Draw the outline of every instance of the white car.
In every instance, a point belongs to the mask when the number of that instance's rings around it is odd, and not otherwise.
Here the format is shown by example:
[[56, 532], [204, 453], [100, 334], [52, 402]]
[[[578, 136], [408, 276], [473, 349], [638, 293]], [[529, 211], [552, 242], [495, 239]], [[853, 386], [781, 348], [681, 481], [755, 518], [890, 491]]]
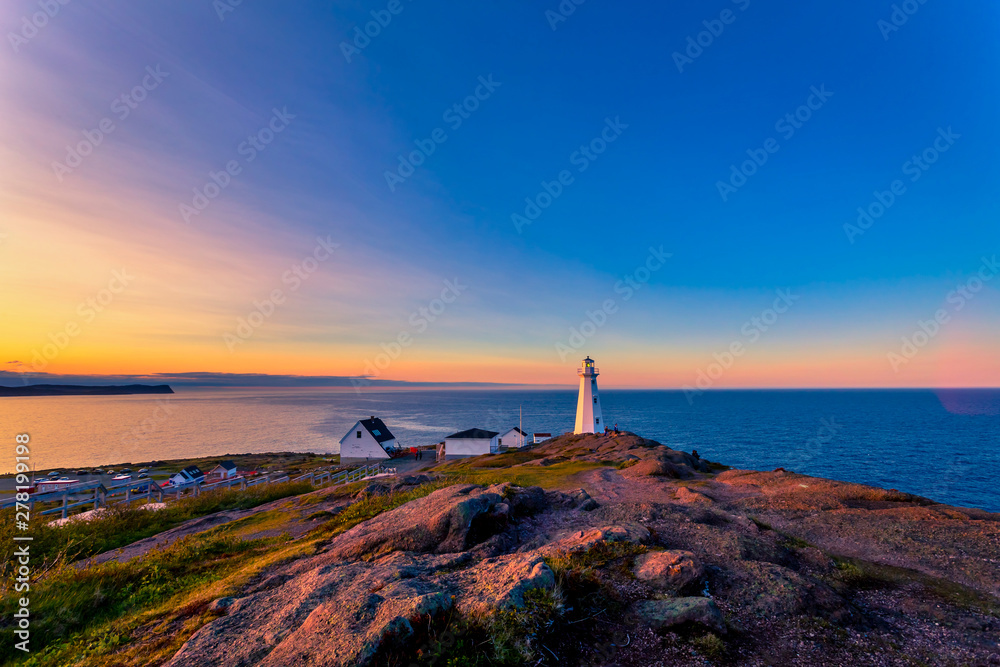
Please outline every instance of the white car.
[[129, 480], [131, 479], [131, 475], [127, 474], [120, 474], [116, 476], [114, 476], [112, 481], [122, 481]]

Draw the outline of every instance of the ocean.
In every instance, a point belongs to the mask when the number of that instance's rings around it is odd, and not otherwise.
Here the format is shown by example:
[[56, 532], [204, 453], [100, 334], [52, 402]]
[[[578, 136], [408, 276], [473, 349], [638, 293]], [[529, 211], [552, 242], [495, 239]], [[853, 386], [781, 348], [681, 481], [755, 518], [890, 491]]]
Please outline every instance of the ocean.
[[[600, 392], [605, 422], [666, 444], [734, 467], [763, 470], [781, 467], [806, 474], [903, 490], [950, 504], [1000, 511], [1000, 390], [775, 390], [706, 392], [689, 402], [681, 391], [606, 390]], [[573, 429], [577, 391], [525, 389], [364, 389], [360, 395], [352, 388], [178, 388], [175, 395], [0, 398], [0, 439], [9, 442], [9, 456], [0, 457], [0, 472], [13, 472], [15, 433], [31, 434], [31, 462], [37, 469], [82, 467], [233, 453], [285, 451], [338, 452], [338, 441], [359, 417], [380, 416], [403, 444], [434, 444], [450, 433], [474, 427], [500, 431], [519, 424], [519, 409], [524, 431], [562, 433]]]

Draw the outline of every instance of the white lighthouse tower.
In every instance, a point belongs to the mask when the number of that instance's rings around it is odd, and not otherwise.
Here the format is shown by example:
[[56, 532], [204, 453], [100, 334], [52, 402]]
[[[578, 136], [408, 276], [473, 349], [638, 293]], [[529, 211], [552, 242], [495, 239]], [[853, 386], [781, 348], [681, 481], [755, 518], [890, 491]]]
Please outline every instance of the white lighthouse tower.
[[597, 384], [598, 369], [594, 365], [594, 360], [588, 357], [582, 361], [583, 367], [579, 369], [577, 374], [581, 377], [574, 434], [603, 432], [604, 426]]

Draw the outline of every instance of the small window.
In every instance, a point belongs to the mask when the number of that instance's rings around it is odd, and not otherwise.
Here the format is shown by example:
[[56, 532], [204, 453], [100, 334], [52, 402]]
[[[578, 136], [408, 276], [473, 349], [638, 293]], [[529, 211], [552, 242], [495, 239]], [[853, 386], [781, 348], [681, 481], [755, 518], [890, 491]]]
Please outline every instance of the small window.
[[594, 397], [594, 403], [595, 405], [598, 401], [597, 397]]
[[596, 424], [599, 424], [600, 422], [600, 418], [597, 418], [595, 421]]
[[382, 435], [381, 434], [379, 430], [375, 429], [372, 430], [373, 435], [378, 436]]
[[502, 438], [498, 438], [498, 446], [502, 446]]
[[362, 437], [362, 433], [359, 429], [356, 433], [356, 437], [360, 439]]

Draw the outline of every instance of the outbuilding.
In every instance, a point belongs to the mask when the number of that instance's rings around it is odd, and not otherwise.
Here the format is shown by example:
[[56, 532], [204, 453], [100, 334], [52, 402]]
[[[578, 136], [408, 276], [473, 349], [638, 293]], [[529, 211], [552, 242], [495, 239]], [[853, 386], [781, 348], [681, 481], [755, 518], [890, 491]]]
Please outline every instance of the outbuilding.
[[524, 447], [527, 442], [527, 434], [518, 427], [514, 427], [498, 436], [497, 444], [498, 448], [519, 448]]
[[200, 483], [204, 481], [205, 475], [198, 467], [193, 465], [185, 468], [171, 476], [167, 483], [172, 486], [180, 486], [195, 483]]
[[477, 428], [473, 428], [453, 434], [445, 438], [446, 451], [448, 455], [473, 456], [497, 452], [499, 433]]
[[400, 447], [397, 441], [383, 421], [375, 416], [357, 421], [354, 425], [340, 441], [341, 451], [341, 461], [346, 458], [357, 459], [389, 459]]
[[233, 478], [237, 476], [237, 467], [235, 463], [231, 461], [223, 461], [209, 471], [206, 476], [207, 482], [215, 482]]

